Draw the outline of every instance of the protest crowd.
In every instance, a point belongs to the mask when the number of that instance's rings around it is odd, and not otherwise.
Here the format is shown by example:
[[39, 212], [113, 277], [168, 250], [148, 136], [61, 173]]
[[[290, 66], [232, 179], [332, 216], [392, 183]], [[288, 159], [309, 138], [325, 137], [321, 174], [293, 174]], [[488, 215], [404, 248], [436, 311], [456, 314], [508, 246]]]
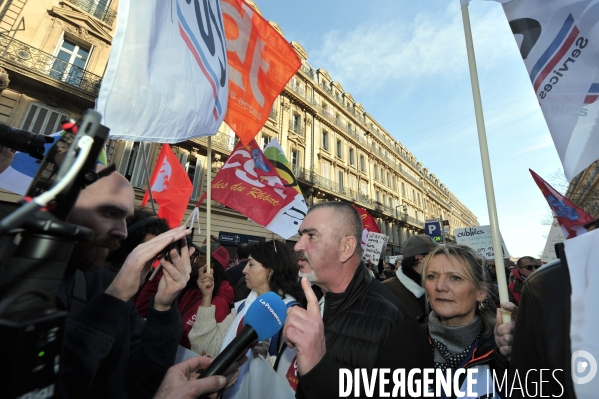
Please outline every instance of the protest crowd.
[[[441, 222], [426, 234], [411, 234], [401, 243], [401, 256], [388, 256], [387, 238], [367, 211], [341, 198], [326, 200], [312, 196], [308, 204], [277, 139], [261, 148], [255, 139], [275, 98], [302, 62], [288, 43], [243, 0], [175, 1], [167, 6], [148, 6], [154, 30], [174, 15], [178, 19], [173, 40], [156, 34], [153, 43], [168, 48], [162, 57], [150, 57], [139, 48], [138, 36], [124, 30], [114, 37], [123, 52], [135, 52], [140, 71], [157, 58], [170, 59], [177, 51], [185, 51], [196, 74], [182, 69], [181, 75], [201, 76], [200, 93], [190, 105], [193, 122], [140, 109], [138, 98], [150, 97], [143, 87], [128, 88], [127, 75], [113, 70], [123, 54], [112, 54], [96, 109], [118, 128], [115, 138], [162, 143], [156, 166], [152, 174], [145, 168], [147, 190], [140, 206], [130, 177], [117, 172], [102, 150], [109, 133], [85, 162], [75, 163], [103, 125], [90, 128], [84, 122], [64, 122], [44, 161], [35, 163], [30, 192], [22, 200], [22, 207], [0, 222], [0, 328], [8, 330], [24, 320], [22, 335], [41, 327], [31, 320], [52, 315], [64, 315], [65, 322], [34, 342], [40, 346], [60, 338], [52, 365], [45, 370], [54, 380], [12, 398], [243, 398], [419, 397], [456, 398], [584, 397], [598, 384], [583, 387], [596, 373], [595, 346], [586, 351], [579, 348], [597, 333], [592, 288], [598, 277], [590, 266], [598, 255], [599, 222], [531, 171], [567, 241], [555, 245], [556, 260], [546, 263], [533, 255], [509, 258], [494, 219], [490, 226], [472, 226], [465, 236], [488, 234], [493, 249], [478, 248], [465, 238], [446, 243]], [[194, 186], [168, 143], [212, 135], [224, 120], [239, 138], [215, 175], [206, 177], [207, 188], [193, 209], [189, 201]], [[217, 230], [210, 225], [213, 200], [283, 238], [237, 244], [235, 255], [212, 234]], [[9, 268], [13, 256], [21, 261], [25, 255], [44, 252], [32, 244], [32, 236], [69, 242], [69, 250], [43, 248], [64, 261], [64, 271], [35, 274], [39, 262], [14, 272]], [[599, 20], [599, 1], [580, 0], [591, 5], [575, 27], [569, 45], [578, 47], [570, 52], [570, 69], [584, 64], [582, 60], [596, 44], [581, 36], [598, 28], [589, 22]], [[50, 291], [11, 292], [34, 273], [32, 286], [41, 280], [57, 280]], [[522, 17], [511, 24], [514, 34], [542, 34], [538, 21]], [[0, 177], [16, 159], [12, 149], [0, 148]], [[549, 77], [550, 61], [538, 79], [554, 79], [542, 88], [541, 100], [547, 96], [563, 75]], [[31, 310], [27, 295], [50, 306], [41, 313]], [[194, 85], [175, 78], [167, 91], [177, 92]], [[65, 191], [41, 204], [35, 201], [62, 184]], [[110, 100], [126, 92], [131, 108], [115, 106]], [[586, 105], [597, 100], [597, 78], [593, 78]], [[131, 130], [144, 130], [146, 137], [130, 136], [124, 120], [134, 120]], [[17, 381], [1, 380], [2, 386], [25, 386], [29, 373]], [[537, 0], [514, 0], [505, 14], [521, 12], [519, 4]], [[150, 76], [146, 80], [157, 89], [165, 80]], [[63, 184], [70, 171], [78, 173], [71, 183]], [[33, 385], [43, 365], [31, 371]], [[150, 137], [154, 131], [167, 131], [166, 136]], [[161, 100], [165, 108], [178, 99]], [[149, 128], [137, 128], [147, 118]], [[298, 238], [292, 247], [285, 240]], [[41, 359], [45, 351], [34, 349]], [[588, 367], [588, 377], [579, 376]]]

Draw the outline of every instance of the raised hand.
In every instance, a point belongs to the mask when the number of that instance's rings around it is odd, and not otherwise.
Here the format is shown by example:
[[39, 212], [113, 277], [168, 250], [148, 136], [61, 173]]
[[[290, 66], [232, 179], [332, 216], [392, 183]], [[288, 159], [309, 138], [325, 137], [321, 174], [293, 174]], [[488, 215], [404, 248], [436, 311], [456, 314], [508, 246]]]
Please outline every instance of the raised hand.
[[163, 276], [158, 286], [157, 292], [154, 299], [154, 308], [160, 311], [168, 310], [181, 291], [185, 288], [190, 277], [191, 269], [190, 255], [196, 250], [194, 248], [190, 249], [188, 248], [184, 237], [181, 243], [181, 255], [179, 255], [176, 249], [172, 249], [169, 254], [172, 262], [168, 262], [165, 258], [160, 258], [160, 263], [163, 269]]
[[199, 269], [198, 274], [197, 284], [202, 294], [202, 306], [206, 301], [209, 308], [214, 288], [214, 276], [213, 278], [214, 271], [211, 267], [210, 273], [206, 273], [207, 266], [205, 265]]
[[326, 351], [324, 328], [318, 301], [311, 287], [309, 281], [305, 278], [301, 278], [301, 284], [307, 300], [307, 309], [295, 306], [287, 310], [287, 318], [283, 330], [284, 337], [288, 346], [297, 348], [297, 363], [299, 375], [304, 375], [317, 365], [324, 356]]
[[[124, 301], [130, 300], [138, 291], [151, 267], [152, 262], [169, 244], [186, 236], [192, 232], [184, 227], [178, 227], [155, 237], [148, 241], [137, 246], [130, 254], [127, 258], [121, 269], [111, 284], [106, 290], [106, 293]], [[187, 254], [187, 263], [189, 266], [189, 259]]]

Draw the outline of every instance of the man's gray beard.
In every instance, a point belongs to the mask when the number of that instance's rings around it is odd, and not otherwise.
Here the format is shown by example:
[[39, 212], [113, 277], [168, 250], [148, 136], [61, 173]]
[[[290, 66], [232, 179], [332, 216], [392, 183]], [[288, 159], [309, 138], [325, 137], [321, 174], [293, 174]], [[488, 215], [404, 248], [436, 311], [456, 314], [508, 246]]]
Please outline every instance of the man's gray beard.
[[309, 282], [313, 282], [316, 281], [317, 278], [313, 270], [309, 273], [302, 273], [300, 270], [298, 273], [299, 277], [302, 278], [307, 278]]

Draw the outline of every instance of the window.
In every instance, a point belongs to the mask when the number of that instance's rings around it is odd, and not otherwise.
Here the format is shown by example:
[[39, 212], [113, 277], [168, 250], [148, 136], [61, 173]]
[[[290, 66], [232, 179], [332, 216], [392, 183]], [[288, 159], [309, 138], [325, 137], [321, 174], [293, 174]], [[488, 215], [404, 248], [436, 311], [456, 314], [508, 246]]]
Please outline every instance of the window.
[[381, 183], [385, 184], [385, 174], [384, 170], [381, 169]]
[[382, 197], [382, 204], [385, 205], [386, 205], [387, 199], [385, 194], [383, 194]]
[[378, 171], [378, 167], [376, 164], [374, 167], [374, 179], [377, 180], [379, 179]]
[[338, 183], [340, 188], [343, 189], [344, 185], [344, 175], [343, 171], [339, 170], [337, 173], [337, 177]]
[[131, 183], [134, 188], [143, 188], [145, 183], [144, 174], [145, 165], [144, 164], [146, 161], [140, 146], [145, 145], [145, 151], [148, 155], [151, 143], [144, 143], [127, 141], [123, 151], [119, 165], [118, 172], [125, 176]]
[[321, 172], [323, 177], [329, 179], [330, 175], [330, 166], [328, 163], [322, 162], [321, 165]]
[[401, 184], [402, 190], [402, 194], [405, 198], [406, 194], [405, 183], [403, 182]]
[[355, 150], [352, 148], [350, 148], [349, 151], [349, 162], [351, 166], [355, 166], [354, 157], [355, 159]]
[[357, 191], [357, 187], [358, 183], [357, 184], [357, 179], [355, 176], [351, 175], [350, 174], [349, 180], [350, 188], [355, 192]]
[[298, 113], [293, 113], [292, 117], [291, 126], [291, 130], [296, 133], [301, 133], [301, 115], [297, 114]]
[[418, 195], [418, 203], [421, 207], [421, 196], [419, 192]]
[[188, 156], [186, 164], [185, 169], [190, 180], [192, 182], [193, 188], [190, 200], [193, 201], [198, 199], [198, 194], [200, 191], [202, 168], [202, 162], [201, 158], [197, 158], [193, 156]]
[[292, 149], [291, 152], [291, 165], [294, 171], [295, 172], [300, 165], [299, 162], [300, 153], [298, 150]]
[[360, 190], [361, 194], [367, 196], [368, 194], [367, 184], [365, 183], [360, 183]]
[[324, 131], [322, 133], [322, 148], [327, 151], [328, 151], [329, 148], [328, 143], [328, 132]]
[[360, 157], [360, 169], [363, 173], [364, 172], [366, 171], [365, 164], [365, 158], [362, 154]]
[[391, 176], [389, 172], [387, 172], [387, 183], [390, 188], [391, 186]]
[[375, 196], [376, 202], [380, 202], [380, 193], [379, 191], [375, 191]]
[[264, 134], [262, 134], [261, 142], [262, 148], [263, 151], [269, 143], [272, 139], [272, 137]]
[[74, 86], [79, 86], [82, 80], [85, 67], [87, 63], [91, 49], [87, 46], [82, 45], [64, 36], [59, 47], [49, 75], [53, 78]]
[[25, 117], [25, 118], [22, 124], [21, 129], [32, 133], [48, 135], [56, 132], [60, 130], [60, 123], [69, 117], [67, 113], [51, 108], [40, 103], [31, 103]]

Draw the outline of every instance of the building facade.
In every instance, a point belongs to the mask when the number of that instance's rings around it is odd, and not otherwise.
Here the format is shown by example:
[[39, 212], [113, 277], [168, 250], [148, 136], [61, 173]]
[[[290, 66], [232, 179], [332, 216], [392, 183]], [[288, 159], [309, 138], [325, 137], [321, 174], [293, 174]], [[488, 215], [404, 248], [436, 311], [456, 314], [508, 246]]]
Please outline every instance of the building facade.
[[577, 205], [595, 218], [599, 217], [599, 161], [596, 161], [573, 179], [570, 183], [565, 196], [573, 201]]
[[[349, 202], [365, 209], [376, 218], [382, 232], [389, 236], [388, 254], [400, 253], [402, 243], [411, 235], [424, 233], [425, 219], [439, 218], [450, 221], [446, 239], [453, 240], [453, 229], [478, 225], [477, 217], [400, 143], [336, 81], [324, 69], [313, 67], [308, 60], [308, 54], [299, 43], [290, 42], [302, 60], [302, 66], [273, 104], [268, 120], [256, 139], [263, 148], [271, 139], [277, 138], [286, 154], [308, 204], [334, 200]], [[57, 131], [61, 120], [67, 117], [77, 118], [88, 108], [93, 108], [107, 62], [117, 15], [117, 0], [15, 0], [3, 2], [0, 12], [0, 62], [11, 82], [0, 96], [0, 122], [36, 133], [48, 134]], [[213, 160], [207, 160], [206, 138], [198, 138], [175, 145], [173, 149], [195, 186], [188, 208], [190, 212], [206, 186], [208, 176], [215, 176], [238, 140], [224, 123], [213, 140]], [[136, 189], [139, 201], [147, 185], [146, 166], [152, 172], [160, 148], [159, 144], [110, 140], [107, 145], [108, 161], [116, 164], [117, 170], [128, 178]], [[231, 246], [237, 243], [279, 237], [250, 221], [245, 216], [214, 202], [211, 234], [218, 235], [221, 243]], [[19, 196], [6, 192], [0, 192], [2, 202], [16, 202]], [[207, 234], [203, 230], [194, 240], [201, 241]], [[205, 209], [202, 205], [201, 222], [205, 226]], [[283, 33], [276, 23], [271, 22], [272, 27]], [[292, 244], [297, 237], [289, 239]]]

